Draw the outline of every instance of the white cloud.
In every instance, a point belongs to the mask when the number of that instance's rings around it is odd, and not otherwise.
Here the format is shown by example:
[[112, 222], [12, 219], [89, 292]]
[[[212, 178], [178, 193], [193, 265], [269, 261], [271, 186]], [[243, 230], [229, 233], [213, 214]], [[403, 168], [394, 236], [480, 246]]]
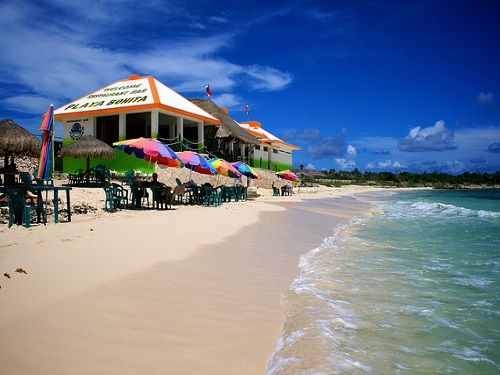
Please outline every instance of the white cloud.
[[292, 80], [292, 76], [288, 73], [280, 71], [274, 68], [265, 66], [265, 67], [255, 65], [245, 68], [245, 73], [252, 77], [251, 84], [254, 88], [267, 91], [272, 91], [279, 90], [286, 87], [290, 84]]
[[239, 105], [241, 102], [237, 95], [226, 93], [225, 94], [217, 95], [212, 97], [212, 100], [218, 105], [227, 107], [227, 108]]
[[356, 148], [353, 146], [349, 144], [347, 147], [346, 154], [347, 157], [350, 158], [355, 158], [357, 154]]
[[[131, 2], [100, 2], [91, 6], [83, 3], [54, 0], [48, 5], [55, 6], [59, 13], [46, 22], [37, 22], [47, 10], [35, 3], [26, 6], [22, 2], [6, 1], [0, 5], [0, 23], [2, 31], [0, 35], [0, 82], [9, 84], [16, 82], [18, 89], [11, 97], [23, 95], [28, 91], [31, 96], [51, 98], [56, 106], [70, 99], [74, 99], [115, 80], [125, 78], [131, 73], [154, 75], [171, 87], [179, 91], [203, 93], [205, 85], [209, 83], [218, 95], [232, 92], [240, 84], [249, 89], [272, 91], [283, 89], [293, 80], [290, 74], [269, 66], [251, 65], [240, 65], [219, 57], [221, 50], [234, 44], [238, 34], [229, 32], [208, 35], [201, 37], [174, 37], [170, 35], [154, 40], [154, 44], [146, 40], [138, 51], [138, 46], [126, 41], [112, 41], [131, 21], [140, 22], [136, 13], [149, 11], [152, 4], [145, 5], [139, 9], [131, 8]], [[161, 16], [174, 22], [181, 22], [173, 16], [181, 11], [160, 6], [155, 12], [161, 12]], [[74, 17], [64, 16], [78, 14], [79, 23]], [[113, 12], [113, 17], [109, 17], [109, 12]]]
[[308, 163], [304, 168], [304, 169], [309, 170], [316, 170], [316, 168], [312, 163]]
[[365, 167], [367, 170], [378, 171], [394, 171], [401, 170], [403, 167], [400, 162], [396, 161], [386, 160], [384, 161], [372, 161], [367, 163]]
[[343, 158], [336, 158], [335, 161], [337, 165], [340, 170], [351, 170], [355, 168], [356, 167], [356, 163], [354, 160], [350, 160]]
[[445, 122], [439, 119], [434, 126], [423, 128], [418, 126], [411, 129], [407, 137], [402, 140], [398, 145], [399, 151], [413, 152], [436, 151], [452, 150], [458, 148], [453, 142], [454, 135], [453, 131], [445, 127]]
[[1, 104], [6, 108], [15, 111], [21, 112], [36, 113], [41, 114], [45, 113], [47, 109], [51, 103], [50, 99], [45, 98], [40, 96], [21, 95], [11, 97], [1, 100]]

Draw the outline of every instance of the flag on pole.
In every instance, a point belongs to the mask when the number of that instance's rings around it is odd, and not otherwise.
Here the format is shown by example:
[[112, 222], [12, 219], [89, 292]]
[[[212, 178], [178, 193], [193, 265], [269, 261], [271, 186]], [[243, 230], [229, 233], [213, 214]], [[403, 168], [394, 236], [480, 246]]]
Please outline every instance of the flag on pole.
[[212, 92], [208, 83], [205, 88], [206, 90], [207, 96], [210, 97], [212, 96]]
[[250, 105], [246, 104], [244, 106], [243, 104], [243, 109], [248, 116], [249, 113], [249, 106]]

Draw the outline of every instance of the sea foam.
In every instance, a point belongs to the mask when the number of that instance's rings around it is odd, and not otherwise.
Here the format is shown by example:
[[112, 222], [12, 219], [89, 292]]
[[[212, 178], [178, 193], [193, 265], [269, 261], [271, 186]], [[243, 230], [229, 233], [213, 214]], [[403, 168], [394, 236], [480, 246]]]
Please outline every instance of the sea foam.
[[396, 205], [379, 202], [380, 206], [389, 217], [419, 217], [417, 218], [426, 217], [452, 218], [462, 217], [466, 218], [470, 217], [489, 218], [500, 218], [500, 212], [481, 210], [476, 210], [444, 203], [434, 202], [418, 201], [414, 202], [410, 201], [398, 201]]

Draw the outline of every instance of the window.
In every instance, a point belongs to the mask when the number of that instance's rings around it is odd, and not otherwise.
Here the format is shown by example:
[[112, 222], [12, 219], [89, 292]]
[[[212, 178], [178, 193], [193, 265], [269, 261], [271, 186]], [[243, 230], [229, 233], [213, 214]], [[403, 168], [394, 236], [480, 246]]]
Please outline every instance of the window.
[[119, 140], [119, 118], [118, 114], [113, 116], [96, 117], [96, 138], [110, 145]]
[[263, 147], [263, 151], [268, 151], [268, 147]]
[[145, 137], [147, 138], [151, 137], [151, 116], [150, 112], [145, 112], [141, 113], [130, 113], [126, 115], [126, 139], [133, 139], [141, 137]]
[[256, 150], [260, 150], [260, 145], [256, 145], [255, 148]]
[[273, 149], [273, 153], [278, 154], [278, 150], [277, 149]]

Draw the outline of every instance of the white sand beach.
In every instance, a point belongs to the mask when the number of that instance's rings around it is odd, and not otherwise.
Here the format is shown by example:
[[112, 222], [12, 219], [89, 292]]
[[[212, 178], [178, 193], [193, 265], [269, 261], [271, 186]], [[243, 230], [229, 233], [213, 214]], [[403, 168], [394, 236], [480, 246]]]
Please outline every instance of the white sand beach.
[[[73, 215], [73, 222], [33, 226], [28, 229], [17, 225], [10, 229], [5, 225], [0, 226], [0, 271], [11, 276], [0, 278], [0, 369], [1, 373], [50, 374], [137, 374], [141, 373], [164, 374], [263, 374], [284, 322], [279, 301], [297, 274], [298, 257], [321, 242], [320, 233], [331, 231], [334, 225], [369, 210], [369, 205], [340, 198], [377, 189], [356, 187], [346, 187], [341, 189], [311, 188], [289, 197], [272, 197], [269, 189], [260, 188], [261, 197], [244, 202], [235, 202], [216, 207], [175, 206], [173, 211], [131, 210], [108, 213], [101, 208], [86, 215]], [[324, 215], [321, 209], [298, 206], [301, 199], [338, 198], [338, 209], [323, 225], [313, 221], [301, 222], [300, 211], [309, 211], [309, 215]], [[104, 206], [102, 188], [98, 194], [89, 189], [73, 189], [73, 205], [85, 202]], [[286, 215], [290, 208], [295, 208], [295, 215]], [[27, 274], [14, 272], [21, 267]]]

